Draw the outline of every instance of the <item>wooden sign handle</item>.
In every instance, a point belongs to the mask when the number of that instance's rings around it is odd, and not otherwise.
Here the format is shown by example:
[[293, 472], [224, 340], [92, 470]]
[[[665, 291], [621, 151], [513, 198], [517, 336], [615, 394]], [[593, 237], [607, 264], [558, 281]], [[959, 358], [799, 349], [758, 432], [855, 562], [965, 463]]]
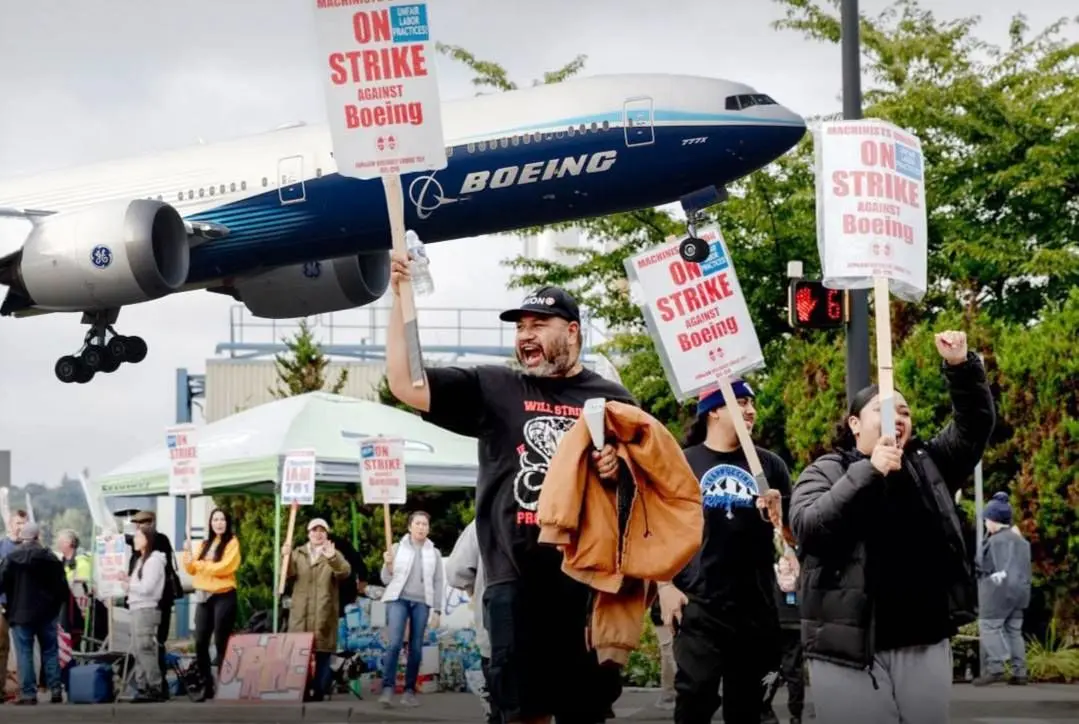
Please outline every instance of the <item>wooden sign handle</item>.
[[892, 342], [889, 281], [886, 277], [875, 277], [874, 282], [874, 303], [879, 395], [881, 403], [881, 436], [895, 436], [894, 372], [892, 354]]
[[[186, 541], [192, 541], [192, 503], [190, 494], [185, 494], [185, 510], [186, 532]], [[195, 554], [193, 550], [191, 554]]]
[[286, 585], [288, 577], [288, 569], [291, 558], [291, 547], [295, 531], [295, 525], [299, 506], [298, 502], [293, 501], [290, 507], [289, 516], [285, 541], [289, 546], [288, 552], [284, 553], [278, 591], [279, 595], [283, 595], [286, 589]]
[[783, 530], [781, 505], [775, 505], [775, 496], [769, 496], [770, 489], [755, 446], [746, 427], [731, 384], [730, 377], [724, 376], [719, 379], [719, 386], [723, 396], [725, 405], [739, 440], [740, 445], [750, 467], [750, 471], [757, 483], [759, 496], [766, 501], [766, 512], [769, 520], [774, 527], [787, 535]]
[[758, 455], [736, 401], [730, 378], [725, 376], [719, 379], [719, 386], [723, 396], [725, 405], [739, 440], [740, 444], [749, 464], [751, 473], [757, 482], [761, 496], [769, 490], [768, 485], [763, 473], [763, 468]]
[[[413, 387], [423, 387], [425, 382], [414, 293], [411, 282], [400, 283], [399, 294], [404, 325], [409, 369]], [[398, 253], [407, 254], [406, 230], [404, 216], [403, 192], [400, 176], [395, 173], [383, 177], [393, 250]]]
[[393, 534], [392, 530], [390, 505], [387, 503], [383, 503], [384, 530], [387, 553], [393, 550]]

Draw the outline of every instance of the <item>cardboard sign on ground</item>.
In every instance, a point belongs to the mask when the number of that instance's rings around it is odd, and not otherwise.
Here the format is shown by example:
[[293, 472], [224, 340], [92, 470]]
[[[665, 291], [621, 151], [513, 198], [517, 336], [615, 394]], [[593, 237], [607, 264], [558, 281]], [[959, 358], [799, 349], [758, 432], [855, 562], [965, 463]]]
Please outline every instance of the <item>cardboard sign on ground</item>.
[[261, 701], [279, 701], [302, 702], [313, 665], [314, 633], [234, 634], [229, 640], [221, 669], [219, 685], [216, 695], [217, 700], [257, 702]]

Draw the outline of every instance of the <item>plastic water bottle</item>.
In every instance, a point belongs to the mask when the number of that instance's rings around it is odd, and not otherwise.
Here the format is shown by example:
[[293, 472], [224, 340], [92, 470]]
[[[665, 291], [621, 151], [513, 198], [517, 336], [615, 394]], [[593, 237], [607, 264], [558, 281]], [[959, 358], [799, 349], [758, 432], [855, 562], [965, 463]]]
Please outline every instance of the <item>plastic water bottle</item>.
[[434, 292], [434, 283], [430, 271], [429, 259], [426, 254], [425, 247], [422, 241], [415, 232], [408, 230], [406, 234], [406, 242], [410, 257], [410, 268], [412, 287], [415, 295], [421, 296]]

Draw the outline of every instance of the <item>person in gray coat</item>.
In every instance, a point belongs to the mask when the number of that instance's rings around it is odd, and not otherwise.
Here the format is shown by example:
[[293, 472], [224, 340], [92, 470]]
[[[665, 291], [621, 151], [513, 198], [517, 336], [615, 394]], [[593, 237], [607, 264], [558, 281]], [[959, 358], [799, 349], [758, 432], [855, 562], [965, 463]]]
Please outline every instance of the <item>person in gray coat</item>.
[[983, 674], [971, 682], [978, 687], [1005, 681], [1004, 661], [1011, 660], [1011, 684], [1027, 684], [1026, 652], [1022, 632], [1024, 612], [1030, 602], [1032, 573], [1030, 544], [1012, 526], [1012, 513], [1006, 493], [1000, 492], [994, 495], [987, 505], [984, 514], [988, 535], [983, 543], [978, 562], [979, 634], [984, 665]]

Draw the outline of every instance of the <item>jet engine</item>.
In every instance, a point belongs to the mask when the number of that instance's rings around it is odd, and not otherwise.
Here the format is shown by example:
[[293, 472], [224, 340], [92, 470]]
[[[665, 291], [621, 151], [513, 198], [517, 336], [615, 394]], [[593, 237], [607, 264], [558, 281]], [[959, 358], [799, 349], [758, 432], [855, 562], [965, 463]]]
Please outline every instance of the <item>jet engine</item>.
[[390, 276], [389, 251], [379, 251], [342, 258], [304, 263], [276, 269], [258, 275], [236, 280], [233, 285], [237, 296], [254, 316], [265, 318], [280, 319], [301, 317], [348, 309], [366, 305], [380, 298], [388, 287]]
[[185, 225], [180, 215], [173, 207], [159, 201], [139, 199], [107, 202], [42, 218], [36, 222], [22, 248], [15, 272], [15, 283], [38, 308], [49, 311], [99, 311], [157, 299], [179, 290], [186, 281], [190, 264], [190, 253]]

